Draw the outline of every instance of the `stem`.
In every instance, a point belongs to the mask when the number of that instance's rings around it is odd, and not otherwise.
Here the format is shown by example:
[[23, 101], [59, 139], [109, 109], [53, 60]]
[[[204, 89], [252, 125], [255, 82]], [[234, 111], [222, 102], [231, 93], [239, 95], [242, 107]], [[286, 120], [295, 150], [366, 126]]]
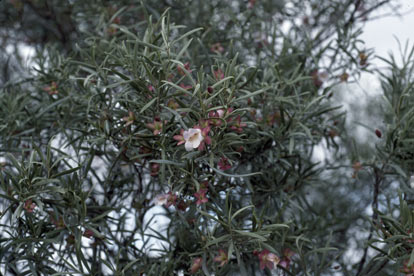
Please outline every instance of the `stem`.
[[[375, 224], [378, 217], [377, 208], [378, 210], [378, 202], [379, 188], [384, 179], [384, 174], [382, 173], [389, 159], [389, 157], [384, 163], [380, 169], [374, 166], [374, 170], [375, 178], [373, 195], [372, 206], [373, 213], [372, 218], [373, 223]], [[362, 271], [367, 258], [368, 245], [364, 248], [364, 253], [359, 263], [358, 270], [356, 276], [360, 275]], [[373, 234], [374, 228], [374, 226], [371, 226], [369, 235], [367, 239], [367, 241], [371, 240]]]

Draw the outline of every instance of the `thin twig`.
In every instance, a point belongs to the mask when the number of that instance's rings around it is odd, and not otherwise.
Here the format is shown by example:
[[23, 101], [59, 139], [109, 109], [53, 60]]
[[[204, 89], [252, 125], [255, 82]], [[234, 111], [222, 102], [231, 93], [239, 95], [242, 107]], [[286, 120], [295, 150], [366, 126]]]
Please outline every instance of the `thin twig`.
[[[389, 158], [383, 164], [380, 170], [376, 167], [374, 167], [375, 180], [374, 185], [373, 195], [372, 206], [373, 211], [372, 218], [373, 224], [376, 224], [376, 221], [378, 217], [377, 208], [378, 210], [378, 199], [380, 186], [384, 179], [384, 175], [382, 172], [384, 171], [385, 167], [388, 162]], [[367, 254], [369, 246], [367, 245], [364, 250], [364, 253], [359, 263], [358, 270], [356, 276], [360, 275], [362, 271], [367, 258]], [[368, 235], [367, 241], [371, 240], [373, 233], [374, 229], [374, 225], [371, 225], [370, 230], [369, 237]]]

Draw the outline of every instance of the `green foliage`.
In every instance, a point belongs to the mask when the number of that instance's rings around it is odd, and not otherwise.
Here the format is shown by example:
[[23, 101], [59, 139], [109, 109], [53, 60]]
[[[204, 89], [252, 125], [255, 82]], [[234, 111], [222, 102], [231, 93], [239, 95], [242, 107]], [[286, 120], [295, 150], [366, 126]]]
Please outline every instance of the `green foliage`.
[[[15, 0], [0, 4], [9, 22], [3, 29], [28, 38], [37, 49], [32, 68], [21, 77], [5, 73], [0, 92], [0, 146], [3, 160], [0, 183], [1, 228], [0, 237], [0, 272], [9, 275], [172, 275], [269, 275], [276, 271], [283, 275], [377, 275], [399, 271], [408, 257], [407, 267], [413, 263], [410, 243], [412, 224], [408, 179], [412, 174], [412, 105], [411, 52], [401, 69], [391, 60], [392, 73], [382, 74], [385, 110], [383, 114], [387, 125], [369, 158], [358, 155], [358, 145], [351, 145], [345, 124], [346, 116], [331, 97], [340, 82], [346, 82], [350, 74], [355, 80], [362, 71], [369, 71], [370, 52], [359, 39], [359, 21], [384, 3], [377, 1], [280, 1], [70, 1], [63, 5], [58, 1]], [[314, 156], [319, 147], [329, 152], [327, 160], [319, 161]], [[399, 221], [388, 215], [398, 207], [402, 217]], [[350, 249], [362, 254], [358, 259], [346, 257]], [[399, 203], [393, 201], [399, 189], [404, 196]], [[354, 238], [355, 231], [366, 232], [368, 237]], [[361, 213], [368, 208], [374, 210], [371, 218]], [[44, 24], [32, 24], [37, 17], [46, 20]], [[369, 254], [368, 246], [377, 251], [377, 255]]]

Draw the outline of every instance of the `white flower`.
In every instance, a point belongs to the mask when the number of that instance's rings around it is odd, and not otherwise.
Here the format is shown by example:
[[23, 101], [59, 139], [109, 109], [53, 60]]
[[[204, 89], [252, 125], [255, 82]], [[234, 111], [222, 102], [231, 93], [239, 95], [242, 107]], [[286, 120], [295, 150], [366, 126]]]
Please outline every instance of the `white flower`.
[[184, 131], [183, 136], [183, 137], [185, 141], [185, 149], [188, 151], [190, 151], [194, 149], [195, 148], [199, 147], [204, 138], [202, 134], [200, 129], [197, 129], [191, 128], [186, 131]]
[[168, 194], [159, 194], [161, 195], [157, 195], [154, 201], [155, 204], [159, 206], [162, 205], [166, 204], [168, 199]]
[[414, 188], [414, 175], [410, 177], [410, 187], [413, 188]]
[[219, 118], [222, 118], [224, 116], [225, 112], [225, 110], [224, 109], [221, 109], [217, 110], [217, 112], [218, 116], [219, 114]]

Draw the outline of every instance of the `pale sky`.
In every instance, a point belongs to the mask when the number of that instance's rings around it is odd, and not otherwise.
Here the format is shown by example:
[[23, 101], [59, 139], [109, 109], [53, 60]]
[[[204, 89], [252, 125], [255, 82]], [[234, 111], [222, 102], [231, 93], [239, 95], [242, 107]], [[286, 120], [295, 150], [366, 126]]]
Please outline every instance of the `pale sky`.
[[[375, 141], [376, 137], [373, 131], [377, 128], [384, 132], [386, 127], [381, 120], [376, 120], [375, 115], [370, 113], [366, 107], [366, 103], [373, 100], [380, 101], [382, 92], [378, 75], [363, 72], [357, 82], [349, 83], [342, 83], [338, 85], [338, 90], [334, 95], [336, 102], [342, 105], [344, 111], [347, 111], [347, 128], [350, 133], [354, 133], [354, 137], [361, 142], [365, 142], [371, 139]], [[393, 53], [396, 58], [400, 56], [398, 40], [404, 48], [407, 41], [409, 51], [414, 45], [414, 0], [392, 0], [395, 4], [400, 3], [401, 5], [399, 12], [403, 16], [398, 17], [394, 15], [381, 17], [375, 20], [367, 21], [363, 29], [363, 33], [360, 39], [365, 42], [366, 49], [373, 49], [375, 55], [389, 59], [389, 53]], [[314, 153], [314, 159], [318, 161], [323, 161], [328, 156], [324, 145], [320, 145]], [[384, 69], [386, 64], [377, 58], [369, 59], [370, 68]], [[372, 15], [376, 17], [390, 13], [390, 9], [381, 9]]]
[[[388, 53], [393, 52], [397, 57], [399, 54], [398, 49], [399, 49], [397, 37], [403, 47], [408, 40], [411, 47], [414, 41], [414, 0], [391, 0], [401, 4], [401, 9], [399, 12], [403, 15], [400, 17], [392, 16], [388, 16], [375, 20], [367, 22], [363, 30], [363, 34], [361, 38], [365, 43], [368, 48], [374, 48], [377, 55], [384, 57], [388, 57]], [[378, 16], [382, 14], [389, 13], [389, 10], [382, 9], [376, 12], [373, 16]], [[379, 64], [383, 65], [381, 62], [377, 61]]]
[[[365, 24], [361, 38], [365, 43], [367, 49], [373, 49], [375, 55], [388, 59], [391, 52], [399, 62], [401, 54], [399, 48], [400, 42], [403, 52], [408, 41], [408, 52], [414, 45], [414, 0], [391, 0], [395, 4], [400, 3], [401, 7], [398, 11], [402, 16], [390, 15], [390, 9], [380, 9], [371, 16], [380, 17], [375, 20], [369, 21]], [[342, 103], [344, 107], [348, 112], [348, 121], [349, 127], [355, 127], [360, 139], [364, 140], [371, 139], [375, 139], [374, 129], [379, 129], [384, 132], [386, 127], [382, 121], [376, 121], [374, 117], [366, 107], [367, 101], [379, 100], [382, 94], [380, 82], [377, 74], [366, 73], [362, 73], [360, 78], [356, 83], [340, 85], [346, 90], [338, 95], [338, 102]], [[379, 69], [384, 72], [388, 65], [379, 59], [374, 57], [368, 61], [371, 65], [371, 69]], [[361, 123], [368, 127], [354, 125], [356, 123]], [[380, 16], [388, 13], [388, 16]]]

